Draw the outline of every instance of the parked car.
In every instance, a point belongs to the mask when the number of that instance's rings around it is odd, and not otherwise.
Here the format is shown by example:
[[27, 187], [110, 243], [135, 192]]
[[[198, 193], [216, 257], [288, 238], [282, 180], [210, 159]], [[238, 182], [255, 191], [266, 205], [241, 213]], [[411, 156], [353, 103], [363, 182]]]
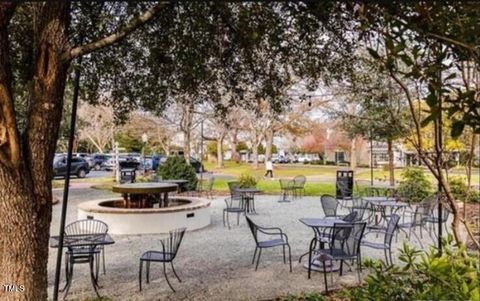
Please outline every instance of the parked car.
[[[80, 157], [72, 157], [70, 174], [75, 175], [79, 178], [85, 178], [89, 172], [90, 168], [88, 162], [84, 159]], [[54, 157], [53, 168], [54, 177], [62, 176], [66, 176], [67, 170], [67, 166], [66, 162], [68, 157], [64, 155], [58, 155]]]
[[72, 156], [75, 157], [83, 158], [88, 163], [89, 167], [89, 169], [92, 169], [94, 167], [94, 163], [93, 159], [90, 154], [86, 153], [72, 153]]
[[303, 156], [299, 156], [297, 159], [298, 162], [301, 163], [307, 163], [311, 161], [311, 159], [307, 157]]
[[107, 154], [95, 154], [91, 157], [93, 162], [93, 166], [92, 168], [97, 171], [101, 170], [102, 168], [102, 164], [107, 161], [111, 158], [111, 155]]

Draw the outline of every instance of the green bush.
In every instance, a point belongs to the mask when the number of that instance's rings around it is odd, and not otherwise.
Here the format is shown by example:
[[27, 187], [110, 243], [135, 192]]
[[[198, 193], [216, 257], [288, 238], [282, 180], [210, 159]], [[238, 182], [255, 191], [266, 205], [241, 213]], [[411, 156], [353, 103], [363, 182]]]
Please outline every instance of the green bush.
[[158, 174], [165, 180], [173, 179], [177, 179], [188, 180], [188, 182], [185, 186], [186, 189], [190, 191], [195, 189], [197, 184], [197, 177], [194, 169], [191, 165], [187, 163], [184, 157], [178, 156], [174, 156], [168, 158], [165, 163], [160, 166], [158, 170]]
[[457, 247], [452, 244], [452, 236], [449, 236], [448, 241], [444, 240], [444, 251], [442, 256], [438, 256], [438, 252], [432, 248], [429, 252], [416, 250], [404, 244], [399, 257], [400, 265], [386, 266], [384, 262], [367, 260], [365, 265], [371, 273], [366, 277], [364, 285], [346, 290], [342, 293], [352, 301], [380, 300], [480, 300], [480, 289], [478, 282], [479, 263], [475, 256], [467, 254], [464, 246]]
[[480, 191], [476, 190], [471, 190], [467, 198], [467, 202], [473, 202], [480, 203]]
[[413, 202], [418, 202], [422, 200], [430, 194], [432, 189], [431, 184], [426, 175], [423, 169], [418, 167], [408, 167], [403, 171], [402, 175], [404, 180], [400, 184], [398, 188], [398, 194], [408, 199]]
[[458, 200], [462, 201], [466, 199], [468, 190], [465, 180], [463, 177], [455, 176], [450, 178], [448, 182], [449, 182], [450, 190], [454, 197]]
[[238, 180], [239, 184], [241, 188], [249, 188], [256, 187], [258, 180], [253, 176], [249, 174], [245, 173], [243, 174], [241, 174]]

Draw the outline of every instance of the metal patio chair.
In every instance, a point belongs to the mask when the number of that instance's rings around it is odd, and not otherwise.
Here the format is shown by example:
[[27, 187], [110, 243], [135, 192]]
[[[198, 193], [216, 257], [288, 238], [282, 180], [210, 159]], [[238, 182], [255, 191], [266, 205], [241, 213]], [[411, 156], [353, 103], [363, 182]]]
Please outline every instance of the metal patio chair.
[[150, 250], [142, 254], [140, 258], [139, 273], [139, 290], [142, 291], [142, 279], [143, 263], [146, 262], [146, 283], [148, 284], [150, 280], [150, 266], [151, 262], [161, 262], [163, 265], [163, 272], [167, 283], [172, 291], [175, 292], [175, 290], [172, 286], [168, 278], [166, 270], [166, 263], [170, 262], [173, 272], [179, 282], [183, 282], [182, 281], [177, 274], [174, 268], [173, 261], [176, 257], [181, 243], [185, 233], [186, 228], [180, 228], [170, 231], [169, 235], [170, 236], [160, 240], [162, 247], [161, 251]]
[[[385, 261], [387, 265], [393, 265], [392, 254], [392, 240], [399, 223], [400, 216], [396, 214], [392, 214], [387, 224], [386, 230], [376, 229], [368, 230], [365, 234], [365, 238], [369, 233], [374, 233], [378, 235], [378, 233], [384, 234], [384, 238], [383, 243], [372, 242], [368, 241], [362, 241], [361, 245], [367, 247], [375, 249], [384, 250], [385, 257]], [[388, 256], [386, 255], [388, 250]]]

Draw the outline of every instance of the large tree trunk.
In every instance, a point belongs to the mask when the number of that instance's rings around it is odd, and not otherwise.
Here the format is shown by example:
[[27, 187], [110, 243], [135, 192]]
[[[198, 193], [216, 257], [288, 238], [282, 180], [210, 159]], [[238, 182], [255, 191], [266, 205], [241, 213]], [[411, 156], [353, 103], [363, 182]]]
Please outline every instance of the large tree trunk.
[[393, 145], [393, 141], [390, 139], [387, 140], [387, 145], [388, 149], [387, 150], [388, 154], [388, 158], [389, 164], [388, 162], [389, 173], [389, 177], [390, 185], [392, 185], [392, 187], [395, 183], [394, 168], [394, 160]]
[[353, 170], [355, 170], [357, 166], [357, 137], [354, 137], [351, 142], [350, 153], [350, 168]]
[[266, 135], [265, 138], [266, 145], [265, 152], [265, 160], [270, 160], [272, 159], [273, 141], [274, 136], [274, 132], [272, 129], [268, 129], [265, 134]]
[[217, 168], [222, 168], [224, 167], [223, 158], [223, 137], [217, 139]]
[[258, 151], [258, 147], [257, 143], [254, 143], [252, 147], [253, 163], [254, 170], [259, 168]]
[[[12, 166], [0, 165], [0, 221], [1, 241], [0, 284], [24, 285], [24, 292], [2, 293], [0, 300], [47, 300], [47, 277], [48, 243], [50, 232], [51, 210], [51, 193], [52, 165], [61, 117], [65, 84], [69, 61], [62, 60], [61, 56], [67, 49], [66, 29], [69, 21], [69, 2], [48, 2], [38, 14], [40, 18], [36, 34], [36, 52], [31, 100], [24, 139], [20, 147], [18, 160], [12, 160]], [[2, 36], [0, 38], [0, 45], [8, 45]], [[6, 103], [5, 99], [0, 99], [1, 103]], [[16, 126], [10, 122], [7, 126]], [[6, 66], [0, 66], [1, 70]], [[5, 96], [0, 94], [0, 98]]]
[[235, 129], [232, 134], [231, 147], [232, 156], [232, 160], [239, 164], [240, 161], [240, 156], [238, 152], [237, 153], [238, 139], [238, 131], [239, 130]]

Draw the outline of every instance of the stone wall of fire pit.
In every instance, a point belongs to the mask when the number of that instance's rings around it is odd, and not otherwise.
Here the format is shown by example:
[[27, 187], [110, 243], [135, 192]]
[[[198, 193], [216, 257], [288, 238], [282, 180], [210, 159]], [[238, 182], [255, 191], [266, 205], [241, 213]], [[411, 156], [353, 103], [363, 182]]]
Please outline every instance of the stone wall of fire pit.
[[188, 231], [204, 228], [209, 225], [211, 221], [210, 212], [210, 200], [194, 197], [176, 196], [174, 197], [168, 197], [171, 203], [169, 207], [163, 208], [147, 208], [141, 209], [127, 208], [123, 208], [123, 200], [119, 198], [105, 199], [89, 201], [82, 203], [78, 205], [78, 219], [83, 219], [90, 217], [104, 221], [109, 227], [109, 233], [116, 234], [138, 234], [161, 233], [167, 233], [171, 230], [177, 228], [186, 227]]

